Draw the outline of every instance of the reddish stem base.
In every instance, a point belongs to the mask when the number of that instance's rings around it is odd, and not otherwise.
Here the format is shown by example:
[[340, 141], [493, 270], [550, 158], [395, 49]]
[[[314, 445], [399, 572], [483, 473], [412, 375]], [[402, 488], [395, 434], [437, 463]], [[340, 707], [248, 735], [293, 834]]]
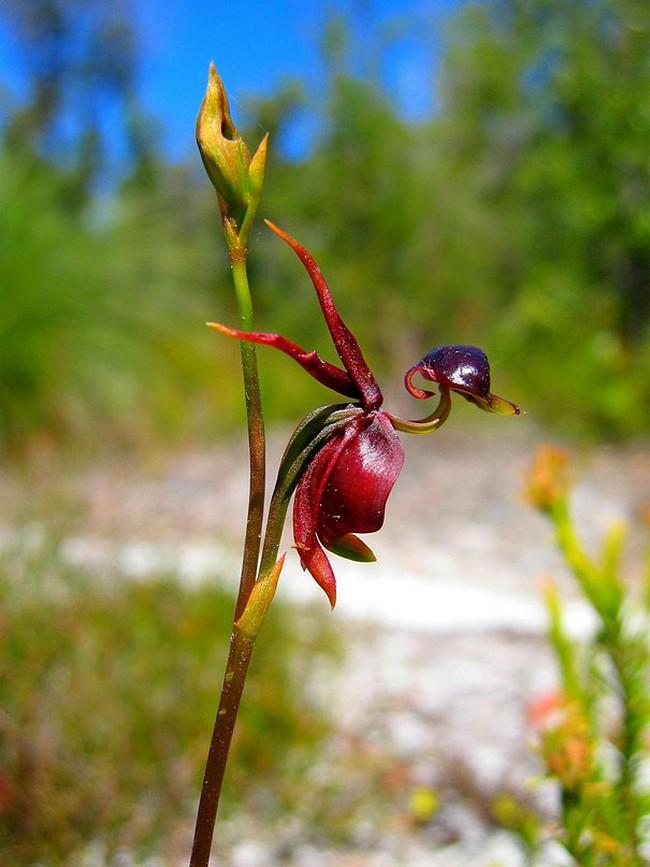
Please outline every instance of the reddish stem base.
[[231, 740], [248, 669], [255, 642], [235, 629], [232, 633], [228, 658], [219, 705], [211, 740], [198, 809], [193, 843], [189, 867], [208, 867], [217, 812]]

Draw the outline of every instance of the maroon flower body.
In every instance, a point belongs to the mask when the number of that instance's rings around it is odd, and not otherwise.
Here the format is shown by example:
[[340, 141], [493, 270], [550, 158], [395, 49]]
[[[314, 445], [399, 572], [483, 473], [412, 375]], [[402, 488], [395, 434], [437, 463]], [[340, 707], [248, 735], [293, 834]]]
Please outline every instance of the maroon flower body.
[[403, 465], [403, 450], [399, 439], [385, 413], [377, 412], [366, 416], [367, 425], [357, 436], [353, 438], [332, 469], [323, 492], [321, 519], [320, 524], [323, 534], [334, 540], [352, 532], [373, 533], [380, 529], [383, 523], [386, 501]]
[[383, 525], [386, 502], [403, 465], [403, 449], [387, 415], [379, 410], [373, 410], [349, 422], [342, 431], [327, 442], [308, 466], [299, 483], [295, 495], [293, 521], [295, 543], [303, 566], [309, 571], [328, 596], [333, 608], [336, 597], [336, 583], [331, 565], [319, 542], [332, 552], [353, 560], [372, 561], [375, 554], [354, 534], [376, 532]]
[[465, 346], [439, 347], [428, 354], [406, 374], [406, 388], [417, 399], [428, 399], [434, 393], [416, 388], [411, 381], [416, 373], [439, 386], [440, 398], [437, 408], [430, 416], [417, 422], [401, 419], [382, 409], [383, 395], [363, 355], [356, 339], [339, 316], [324, 278], [310, 253], [295, 240], [267, 220], [268, 226], [293, 249], [307, 270], [316, 291], [322, 311], [343, 367], [322, 360], [315, 351], [307, 352], [278, 334], [238, 331], [216, 323], [209, 323], [215, 330], [233, 337], [276, 348], [290, 356], [318, 381], [335, 391], [353, 399], [358, 409], [329, 435], [307, 462], [301, 473], [295, 492], [293, 518], [294, 540], [303, 568], [309, 571], [326, 593], [333, 608], [336, 600], [336, 581], [330, 562], [323, 548], [353, 560], [372, 561], [375, 555], [355, 534], [376, 532], [383, 526], [386, 503], [403, 465], [404, 453], [395, 429], [416, 433], [436, 431], [448, 416], [451, 407], [450, 394], [454, 390], [484, 409], [505, 414], [519, 414], [518, 407], [490, 393], [490, 374], [486, 355], [478, 348]]

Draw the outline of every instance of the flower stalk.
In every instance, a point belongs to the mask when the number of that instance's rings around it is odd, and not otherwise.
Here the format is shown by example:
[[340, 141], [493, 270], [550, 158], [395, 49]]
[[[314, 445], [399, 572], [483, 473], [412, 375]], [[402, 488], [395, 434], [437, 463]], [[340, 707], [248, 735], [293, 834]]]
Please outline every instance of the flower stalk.
[[[265, 489], [266, 452], [264, 423], [259, 382], [257, 355], [254, 345], [241, 343], [240, 350], [246, 407], [249, 454], [249, 492], [246, 530], [239, 588], [235, 615], [237, 619], [241, 616], [255, 582], [262, 532]], [[252, 327], [253, 309], [247, 274], [247, 252], [245, 248], [237, 247], [230, 251], [232, 265], [231, 269], [241, 322], [244, 327]]]
[[[431, 351], [406, 373], [405, 384], [411, 396], [424, 401], [436, 395], [413, 384], [416, 374], [439, 389], [437, 408], [420, 420], [401, 419], [382, 408], [384, 396], [355, 336], [338, 312], [326, 280], [309, 251], [287, 233], [266, 219], [267, 226], [292, 249], [308, 273], [341, 366], [322, 360], [315, 351], [306, 351], [280, 335], [253, 331], [253, 308], [247, 273], [247, 244], [262, 192], [267, 144], [265, 137], [253, 158], [231, 119], [224, 85], [211, 65], [208, 87], [197, 121], [197, 140], [206, 171], [216, 189], [239, 314], [240, 329], [208, 322], [215, 331], [240, 341], [248, 430], [250, 473], [248, 514], [241, 576], [227, 665], [200, 798], [190, 867], [208, 867], [213, 833], [231, 739], [256, 637], [273, 599], [285, 556], [278, 557], [283, 527], [292, 495], [294, 542], [303, 569], [310, 573], [335, 608], [337, 589], [335, 575], [325, 550], [354, 561], [371, 562], [376, 556], [357, 534], [373, 533], [382, 528], [387, 500], [403, 466], [404, 453], [397, 431], [419, 434], [437, 431], [450, 415], [452, 392], [485, 410], [503, 415], [519, 415], [519, 407], [490, 392], [490, 366], [484, 352], [473, 346], [443, 346]], [[286, 354], [323, 385], [348, 399], [348, 403], [325, 406], [306, 415], [285, 449], [269, 508], [264, 543], [261, 547], [265, 478], [265, 441], [255, 345], [270, 346]]]
[[228, 659], [218, 709], [212, 733], [197, 815], [192, 849], [189, 863], [191, 867], [208, 867], [216, 818], [229, 750], [240, 703], [255, 642], [255, 639], [234, 628], [231, 635]]
[[[208, 867], [219, 801], [234, 728], [258, 629], [273, 594], [265, 607], [257, 605], [257, 617], [250, 615], [243, 628], [238, 627], [246, 613], [247, 603], [255, 587], [261, 541], [265, 492], [266, 447], [256, 351], [254, 345], [242, 342], [240, 349], [246, 410], [249, 452], [249, 494], [243, 556], [228, 657], [219, 704], [212, 733], [198, 808], [189, 867]], [[251, 329], [253, 325], [253, 307], [247, 272], [248, 241], [262, 192], [267, 145], [266, 135], [251, 161], [248, 156], [248, 150], [232, 121], [223, 83], [211, 63], [207, 91], [197, 122], [197, 142], [207, 172], [217, 192], [225, 241], [230, 261], [232, 279], [242, 328]]]

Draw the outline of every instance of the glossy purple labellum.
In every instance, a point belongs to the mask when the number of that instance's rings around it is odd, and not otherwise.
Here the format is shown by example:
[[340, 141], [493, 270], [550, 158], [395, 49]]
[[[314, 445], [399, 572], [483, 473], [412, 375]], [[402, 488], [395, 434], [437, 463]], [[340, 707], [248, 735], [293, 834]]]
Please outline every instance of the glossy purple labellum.
[[471, 346], [460, 345], [439, 347], [426, 354], [419, 364], [435, 373], [437, 381], [445, 382], [452, 388], [461, 389], [486, 398], [490, 390], [490, 369], [487, 357], [481, 349]]
[[517, 415], [521, 413], [518, 406], [490, 392], [490, 366], [486, 355], [480, 348], [466, 345], [441, 346], [432, 350], [407, 372], [405, 379], [405, 386], [413, 396], [419, 399], [429, 398], [433, 394], [413, 386], [413, 378], [418, 373], [426, 380], [437, 383], [441, 389], [456, 392], [482, 409], [504, 415]]

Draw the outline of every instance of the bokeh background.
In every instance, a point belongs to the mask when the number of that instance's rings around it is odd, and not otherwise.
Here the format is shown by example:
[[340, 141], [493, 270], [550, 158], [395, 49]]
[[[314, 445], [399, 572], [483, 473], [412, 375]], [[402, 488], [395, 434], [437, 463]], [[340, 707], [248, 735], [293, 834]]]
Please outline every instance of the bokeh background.
[[[203, 327], [208, 318], [231, 323], [236, 317], [215, 202], [193, 143], [194, 121], [212, 59], [225, 79], [236, 121], [252, 147], [269, 131], [271, 147], [262, 211], [312, 249], [398, 412], [415, 413], [401, 390], [401, 373], [435, 344], [470, 342], [489, 352], [495, 390], [526, 407], [525, 421], [481, 418], [469, 405], [457, 409], [439, 441], [408, 445], [411, 466], [392, 506], [392, 526], [377, 545], [383, 567], [338, 566], [352, 587], [338, 623], [294, 567], [257, 659], [227, 794], [222, 857], [232, 866], [339, 864], [517, 864], [517, 852], [497, 835], [489, 803], [500, 790], [521, 789], [530, 774], [521, 711], [534, 685], [527, 671], [547, 671], [534, 581], [545, 568], [560, 570], [543, 529], [518, 499], [519, 476], [536, 442], [551, 436], [580, 451], [588, 481], [580, 503], [594, 533], [613, 516], [633, 517], [647, 496], [650, 411], [650, 6], [641, 0], [412, 0], [252, 3], [127, 0], [5, 0], [0, 11], [0, 538], [0, 854], [7, 865], [182, 863], [221, 673], [247, 482], [237, 347]], [[250, 246], [257, 324], [331, 356], [317, 306], [299, 266], [270, 233], [258, 228]], [[290, 424], [327, 397], [282, 355], [261, 350], [262, 388], [275, 455]], [[430, 733], [447, 733], [444, 771]], [[512, 749], [522, 761], [516, 781], [506, 775]], [[385, 681], [368, 662], [369, 646], [384, 666]], [[467, 743], [481, 747], [475, 768], [467, 757]]]

